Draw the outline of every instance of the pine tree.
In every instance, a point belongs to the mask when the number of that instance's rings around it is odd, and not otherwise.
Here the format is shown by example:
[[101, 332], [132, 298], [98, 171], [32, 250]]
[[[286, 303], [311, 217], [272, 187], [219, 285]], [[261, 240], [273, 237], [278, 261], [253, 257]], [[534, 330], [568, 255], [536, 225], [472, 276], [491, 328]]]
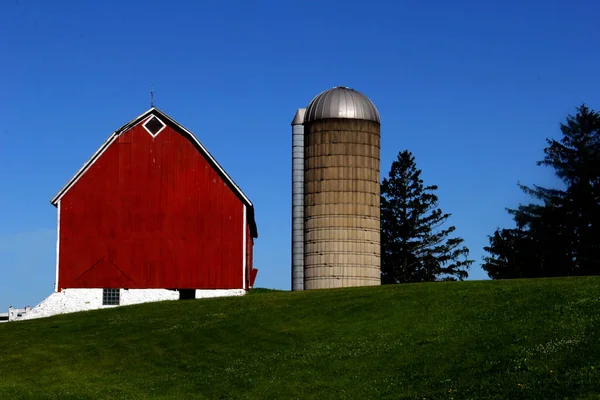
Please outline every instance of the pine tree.
[[489, 239], [490, 244], [483, 249], [491, 255], [484, 258], [484, 263], [482, 267], [492, 279], [521, 278], [525, 278], [531, 271], [531, 261], [527, 258], [531, 253], [523, 250], [530, 249], [532, 244], [529, 240], [529, 238], [522, 229], [497, 229]]
[[561, 210], [551, 207], [535, 205], [528, 205], [521, 208], [515, 215], [517, 221], [517, 227], [513, 229], [497, 229], [493, 235], [489, 237], [490, 244], [483, 249], [491, 255], [484, 258], [483, 268], [492, 279], [527, 278], [571, 275], [569, 272], [571, 263], [569, 259], [570, 252], [564, 246], [566, 230]]
[[[514, 240], [513, 230], [496, 231], [490, 238], [490, 246], [484, 248], [491, 256], [485, 258], [482, 267], [493, 278], [583, 275], [598, 274], [600, 270], [600, 219], [600, 115], [583, 104], [577, 110], [576, 116], [568, 115], [565, 123], [561, 123], [560, 128], [563, 136], [561, 140], [547, 139], [547, 146], [544, 150], [545, 158], [538, 162], [538, 166], [550, 166], [565, 185], [565, 189], [551, 189], [538, 186], [529, 187], [524, 185], [519, 185], [522, 190], [538, 202], [507, 210], [513, 217], [519, 229], [520, 240]], [[510, 265], [504, 261], [517, 254], [521, 254], [515, 265]]]
[[600, 247], [598, 238], [600, 237], [600, 114], [583, 104], [577, 108], [577, 114], [567, 116], [566, 123], [561, 123], [560, 128], [563, 136], [560, 141], [547, 138], [547, 146], [544, 150], [545, 158], [537, 164], [552, 167], [557, 175], [565, 183], [567, 189], [557, 196], [564, 211], [565, 219], [570, 229], [569, 236], [573, 262], [573, 273], [577, 275], [587, 275], [600, 273]]
[[468, 276], [468, 270], [473, 260], [467, 259], [469, 251], [463, 244], [463, 238], [448, 238], [455, 230], [454, 226], [442, 228], [450, 215], [438, 208], [438, 197], [434, 194], [438, 186], [425, 186], [420, 177], [421, 171], [417, 169], [414, 156], [407, 150], [399, 153], [397, 159], [392, 164], [389, 176], [383, 180], [381, 187], [381, 230], [382, 284], [418, 282], [441, 280], [462, 280]]

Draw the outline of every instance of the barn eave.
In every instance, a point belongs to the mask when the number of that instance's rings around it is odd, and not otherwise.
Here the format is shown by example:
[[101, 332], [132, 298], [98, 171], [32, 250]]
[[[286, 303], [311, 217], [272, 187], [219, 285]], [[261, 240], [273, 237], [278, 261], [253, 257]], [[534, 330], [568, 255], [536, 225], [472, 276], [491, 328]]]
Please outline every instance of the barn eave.
[[60, 200], [77, 181], [94, 163], [118, 136], [126, 132], [141, 122], [146, 120], [150, 115], [154, 115], [158, 117], [178, 131], [190, 137], [200, 152], [219, 174], [234, 192], [247, 207], [247, 216], [252, 238], [257, 238], [258, 236], [254, 213], [254, 207], [252, 203], [239, 187], [218, 163], [215, 159], [194, 134], [162, 111], [155, 107], [152, 107], [145, 112], [124, 125], [112, 133], [100, 147], [91, 157], [61, 189], [56, 194], [51, 200], [51, 204], [57, 207]]

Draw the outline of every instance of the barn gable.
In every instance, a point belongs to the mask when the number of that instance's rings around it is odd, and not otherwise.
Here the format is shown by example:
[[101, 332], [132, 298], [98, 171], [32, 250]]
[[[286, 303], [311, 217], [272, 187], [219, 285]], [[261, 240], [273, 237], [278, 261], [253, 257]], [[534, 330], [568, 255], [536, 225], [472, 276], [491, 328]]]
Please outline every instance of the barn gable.
[[249, 225], [251, 237], [257, 238], [258, 234], [254, 214], [254, 208], [252, 203], [239, 187], [218, 163], [192, 132], [188, 130], [169, 116], [157, 108], [153, 107], [148, 110], [112, 133], [102, 145], [80, 169], [58, 192], [50, 201], [56, 207], [61, 199], [69, 190], [86, 172], [110, 145], [124, 133], [141, 123], [150, 136], [157, 137], [164, 129], [168, 125], [179, 133], [190, 138], [199, 152], [213, 168], [236, 195], [246, 206], [247, 216], [247, 221]]

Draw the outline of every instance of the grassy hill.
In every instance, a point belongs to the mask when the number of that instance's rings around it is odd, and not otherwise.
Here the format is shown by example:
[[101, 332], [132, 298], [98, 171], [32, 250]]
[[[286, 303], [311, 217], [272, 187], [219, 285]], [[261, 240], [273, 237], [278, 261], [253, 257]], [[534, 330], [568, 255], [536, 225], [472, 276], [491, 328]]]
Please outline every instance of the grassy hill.
[[88, 399], [97, 398], [131, 399], [246, 398], [273, 399], [478, 399], [487, 398], [600, 399], [600, 277], [581, 278], [420, 284], [291, 293], [260, 291], [241, 298], [195, 300], [146, 304], [0, 325], [0, 399]]

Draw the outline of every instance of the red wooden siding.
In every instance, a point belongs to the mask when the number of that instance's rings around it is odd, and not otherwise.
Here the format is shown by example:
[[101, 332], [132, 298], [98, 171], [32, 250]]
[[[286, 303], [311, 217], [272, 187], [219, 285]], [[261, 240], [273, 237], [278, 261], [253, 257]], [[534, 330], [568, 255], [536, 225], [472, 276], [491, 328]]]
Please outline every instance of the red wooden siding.
[[247, 225], [246, 230], [247, 239], [246, 250], [247, 264], [246, 285], [247, 288], [252, 288], [258, 271], [253, 268], [253, 239], [251, 234], [251, 230], [249, 225]]
[[[243, 233], [243, 203], [206, 160], [190, 139], [168, 125], [155, 139], [140, 124], [119, 136], [60, 200], [59, 288], [159, 288], [226, 289], [241, 288], [243, 280]], [[253, 243], [249, 234], [246, 243]]]

